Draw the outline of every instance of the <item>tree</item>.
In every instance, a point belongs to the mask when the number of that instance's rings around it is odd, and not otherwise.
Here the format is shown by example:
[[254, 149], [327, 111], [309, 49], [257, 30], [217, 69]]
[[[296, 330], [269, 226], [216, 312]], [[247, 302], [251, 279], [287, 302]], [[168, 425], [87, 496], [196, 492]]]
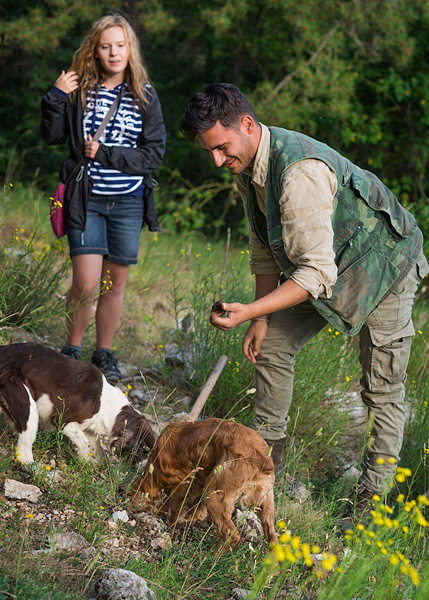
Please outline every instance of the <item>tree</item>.
[[[2, 39], [2, 105], [7, 107], [9, 117], [1, 121], [0, 158], [4, 170], [11, 146], [20, 139], [37, 146], [37, 155], [28, 155], [19, 167], [19, 177], [31, 178], [39, 167], [38, 180], [44, 186], [55, 171], [60, 157], [42, 147], [37, 138], [39, 98], [70, 60], [90, 22], [110, 9], [121, 10], [129, 16], [139, 36], [149, 72], [162, 102], [168, 133], [168, 148], [165, 163], [170, 170], [177, 169], [196, 186], [210, 178], [222, 179], [205, 154], [181, 138], [178, 125], [191, 94], [207, 82], [224, 81], [235, 83], [249, 96], [262, 122], [299, 130], [324, 141], [346, 155], [360, 166], [374, 171], [399, 195], [401, 200], [429, 221], [425, 202], [427, 178], [429, 107], [429, 76], [427, 72], [429, 4], [426, 0], [350, 0], [343, 2], [323, 0], [149, 0], [145, 4], [136, 0], [90, 1], [83, 6], [81, 0], [18, 0], [13, 10], [7, 12], [0, 27]], [[219, 216], [219, 206], [204, 205], [210, 222]]]

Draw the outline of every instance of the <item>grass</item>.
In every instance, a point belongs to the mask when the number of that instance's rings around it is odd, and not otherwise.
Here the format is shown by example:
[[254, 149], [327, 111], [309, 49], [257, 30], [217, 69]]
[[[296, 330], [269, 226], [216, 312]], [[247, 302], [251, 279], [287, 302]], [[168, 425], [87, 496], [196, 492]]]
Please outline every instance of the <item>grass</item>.
[[[326, 328], [302, 350], [296, 365], [295, 390], [290, 416], [286, 461], [287, 476], [298, 479], [310, 489], [310, 497], [303, 505], [290, 496], [288, 485], [275, 485], [276, 518], [279, 522], [280, 543], [272, 550], [244, 542], [235, 552], [220, 556], [216, 552], [216, 535], [208, 526], [177, 527], [171, 545], [156, 551], [149, 546], [153, 538], [138, 517], [135, 524], [123, 523], [113, 530], [108, 521], [114, 511], [126, 509], [134, 517], [125, 494], [137, 472], [128, 462], [112, 457], [106, 465], [95, 466], [79, 461], [60, 431], [38, 433], [34, 449], [40, 469], [36, 472], [25, 471], [14, 459], [15, 438], [0, 420], [0, 484], [8, 477], [36, 485], [42, 490], [40, 503], [32, 506], [24, 501], [0, 501], [0, 598], [90, 598], [94, 583], [105, 568], [118, 567], [129, 569], [145, 578], [159, 600], [164, 598], [217, 600], [230, 597], [235, 586], [252, 591], [250, 597], [275, 600], [282, 598], [359, 599], [423, 600], [429, 596], [427, 525], [429, 391], [427, 374], [429, 329], [426, 298], [421, 295], [416, 304], [414, 317], [417, 333], [414, 339], [406, 390], [409, 413], [400, 467], [388, 503], [391, 514], [379, 505], [372, 528], [355, 528], [345, 538], [337, 535], [333, 524], [351, 483], [343, 475], [343, 465], [359, 455], [365, 425], [353, 424], [347, 414], [358, 403], [359, 377], [356, 342]], [[205, 416], [233, 416], [246, 425], [252, 416], [252, 370], [241, 354], [241, 338], [245, 328], [225, 334], [208, 325], [209, 308], [216, 299], [248, 301], [253, 294], [246, 246], [232, 246], [224, 269], [226, 240], [210, 241], [195, 232], [176, 236], [170, 233], [154, 234], [143, 232], [139, 264], [130, 270], [123, 316], [115, 342], [119, 359], [140, 369], [152, 369], [156, 376], [146, 378], [144, 389], [153, 399], [146, 407], [155, 421], [182, 409], [180, 401], [186, 393], [194, 398], [222, 353], [229, 358], [205, 408]], [[6, 307], [10, 305], [11, 273], [20, 273], [20, 294], [34, 302], [30, 320], [9, 321], [0, 331], [0, 343], [10, 343], [23, 328], [44, 335], [47, 342], [58, 348], [64, 340], [64, 312], [61, 308], [69, 284], [70, 263], [53, 238], [47, 222], [47, 199], [35, 197], [35, 193], [18, 187], [6, 190], [0, 202], [4, 221], [0, 228], [1, 247], [26, 249], [29, 260], [11, 252], [12, 267], [2, 274], [0, 294]], [[92, 550], [73, 553], [55, 552], [51, 543], [57, 531], [73, 531], [85, 537]], [[165, 347], [171, 343], [191, 357], [187, 372], [165, 366]], [[42, 260], [52, 259], [50, 276], [58, 274], [55, 286], [43, 286], [46, 277], [31, 257], [43, 247]], [[85, 336], [84, 355], [89, 358], [94, 342], [94, 329]], [[36, 285], [45, 292], [34, 295]], [[59, 299], [53, 312], [53, 298]], [[19, 311], [9, 309], [8, 316]]]

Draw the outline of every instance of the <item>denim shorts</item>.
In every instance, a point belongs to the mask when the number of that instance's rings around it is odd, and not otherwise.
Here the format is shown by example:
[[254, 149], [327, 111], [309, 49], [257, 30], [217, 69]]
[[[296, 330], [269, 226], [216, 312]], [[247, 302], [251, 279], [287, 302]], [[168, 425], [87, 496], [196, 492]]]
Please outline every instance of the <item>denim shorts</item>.
[[84, 230], [68, 228], [67, 233], [71, 257], [86, 254], [100, 254], [112, 262], [122, 264], [136, 264], [138, 255], [140, 235], [143, 221], [143, 197], [120, 195], [112, 196], [92, 195], [88, 201], [86, 226]]

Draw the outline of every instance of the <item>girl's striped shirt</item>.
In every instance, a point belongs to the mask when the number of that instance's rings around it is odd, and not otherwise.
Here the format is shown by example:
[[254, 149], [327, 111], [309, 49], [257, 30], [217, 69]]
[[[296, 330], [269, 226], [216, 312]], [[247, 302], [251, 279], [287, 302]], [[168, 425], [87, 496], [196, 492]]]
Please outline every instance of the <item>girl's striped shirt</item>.
[[[102, 84], [97, 90], [88, 91], [87, 104], [83, 119], [83, 129], [84, 139], [88, 141], [88, 134], [94, 135], [115, 99], [123, 87], [122, 97], [118, 107], [113, 114], [101, 135], [99, 142], [107, 146], [121, 146], [131, 148], [137, 147], [138, 138], [142, 130], [142, 120], [139, 108], [134, 107], [133, 98], [125, 83], [111, 90], [107, 90]], [[121, 194], [143, 196], [143, 176], [131, 175], [112, 169], [104, 167], [96, 161], [89, 161], [89, 175], [95, 182], [91, 193], [101, 195], [117, 195]]]

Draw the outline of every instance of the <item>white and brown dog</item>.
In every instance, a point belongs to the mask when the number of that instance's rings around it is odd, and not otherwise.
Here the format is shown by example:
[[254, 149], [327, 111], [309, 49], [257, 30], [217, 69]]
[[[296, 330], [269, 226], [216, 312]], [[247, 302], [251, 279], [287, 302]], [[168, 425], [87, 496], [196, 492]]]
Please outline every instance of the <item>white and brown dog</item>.
[[152, 448], [157, 438], [145, 417], [132, 407], [124, 393], [118, 388], [110, 384], [98, 368], [63, 355], [47, 347], [32, 343], [0, 346], [0, 410], [18, 433], [17, 454], [19, 461], [25, 465], [33, 462], [32, 448], [38, 428], [39, 418], [47, 428], [59, 427], [75, 446], [80, 456], [87, 459], [91, 456], [99, 457], [101, 452], [101, 438], [107, 438], [110, 448], [114, 447], [119, 452], [134, 452], [137, 458], [141, 458], [145, 447]]

